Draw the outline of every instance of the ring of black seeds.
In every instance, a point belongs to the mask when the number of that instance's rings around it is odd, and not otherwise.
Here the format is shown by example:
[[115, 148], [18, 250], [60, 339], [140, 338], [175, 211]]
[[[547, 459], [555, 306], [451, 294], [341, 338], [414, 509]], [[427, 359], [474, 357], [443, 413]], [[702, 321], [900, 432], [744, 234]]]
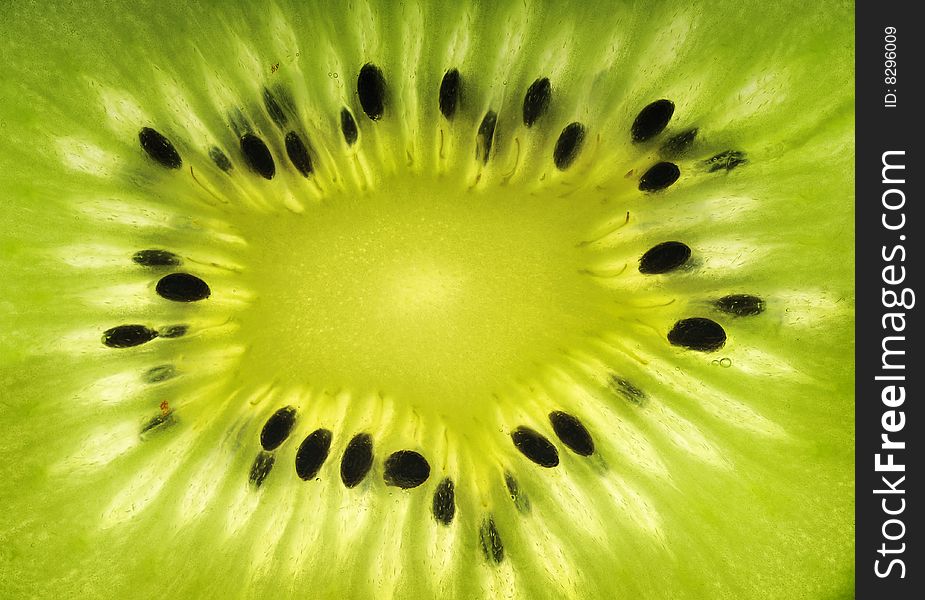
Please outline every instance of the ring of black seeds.
[[[275, 464], [275, 451], [288, 439], [296, 423], [296, 409], [287, 405], [269, 416], [260, 433], [261, 448], [251, 467], [248, 480], [257, 489], [263, 484]], [[726, 331], [715, 321], [700, 316], [678, 320], [667, 334], [670, 344], [697, 351], [713, 352], [726, 343]], [[386, 485], [407, 489], [423, 485], [430, 476], [431, 466], [420, 453], [401, 449], [384, 460], [383, 477]], [[233, 112], [230, 125], [239, 137], [242, 155], [252, 172], [268, 180], [273, 179], [277, 167], [267, 144], [252, 132], [242, 112]], [[373, 467], [372, 436], [360, 432], [348, 442], [340, 461], [341, 480], [348, 489], [359, 485]], [[356, 92], [364, 113], [372, 122], [383, 118], [388, 90], [381, 69], [369, 62], [358, 71]], [[333, 436], [330, 430], [318, 428], [301, 442], [295, 457], [296, 474], [305, 481], [316, 477], [329, 455]], [[103, 333], [103, 344], [116, 349], [141, 345], [158, 337], [173, 338], [186, 334], [188, 325], [163, 326], [159, 332], [144, 325], [130, 324], [111, 328]], [[569, 450], [580, 456], [590, 457], [596, 450], [591, 434], [576, 416], [555, 410], [548, 415], [555, 435]], [[544, 435], [523, 425], [510, 432], [515, 448], [532, 462], [547, 468], [559, 465], [558, 449]], [[641, 274], [664, 274], [684, 266], [692, 252], [685, 243], [672, 241], [655, 245], [640, 258]], [[668, 99], [654, 101], [640, 111], [630, 129], [634, 143], [647, 142], [663, 132], [674, 114], [675, 104]], [[212, 291], [202, 279], [187, 273], [170, 273], [159, 280], [155, 289], [162, 298], [178, 302], [192, 302], [208, 298]], [[553, 162], [560, 171], [568, 170], [580, 153], [587, 133], [583, 123], [571, 122], [560, 131], [553, 152]], [[143, 127], [139, 134], [140, 145], [149, 157], [165, 168], [178, 169], [183, 161], [170, 140], [151, 127]], [[541, 76], [530, 85], [523, 98], [523, 125], [531, 127], [548, 112], [552, 98], [550, 79]], [[444, 477], [434, 488], [431, 509], [436, 522], [450, 526], [456, 514], [456, 487], [451, 477]], [[649, 167], [639, 180], [639, 191], [657, 193], [678, 181], [681, 171], [677, 164], [663, 160]], [[443, 75], [437, 99], [440, 112], [449, 121], [457, 113], [462, 97], [462, 79], [457, 69], [450, 69]], [[733, 294], [711, 301], [715, 309], [733, 316], [754, 316], [764, 311], [764, 301], [755, 295]], [[504, 546], [491, 513], [486, 515], [479, 524], [479, 542], [487, 562], [497, 564], [504, 560]], [[285, 148], [291, 163], [305, 178], [314, 171], [308, 144], [291, 129], [285, 136]], [[488, 109], [481, 121], [475, 138], [476, 158], [487, 164], [495, 141], [498, 113]], [[659, 148], [660, 156], [670, 159], [682, 157], [694, 143], [698, 128], [689, 128], [668, 138]], [[150, 249], [136, 252], [131, 260], [144, 267], [176, 267], [183, 261], [168, 250]], [[730, 171], [747, 161], [744, 152], [730, 149], [701, 162], [709, 172]], [[283, 130], [289, 120], [282, 104], [266, 87], [263, 91], [264, 108], [275, 125]], [[512, 473], [504, 471], [504, 484], [519, 513], [528, 514], [530, 502]], [[647, 395], [628, 381], [612, 373], [609, 387], [640, 406]], [[351, 110], [345, 106], [340, 110], [340, 128], [348, 147], [357, 143], [359, 130]], [[174, 365], [166, 364], [150, 368], [142, 377], [148, 383], [159, 383], [179, 375]], [[150, 418], [142, 428], [142, 435], [175, 423], [172, 409]], [[226, 154], [217, 146], [211, 146], [207, 154], [221, 171], [228, 172], [234, 167]]]

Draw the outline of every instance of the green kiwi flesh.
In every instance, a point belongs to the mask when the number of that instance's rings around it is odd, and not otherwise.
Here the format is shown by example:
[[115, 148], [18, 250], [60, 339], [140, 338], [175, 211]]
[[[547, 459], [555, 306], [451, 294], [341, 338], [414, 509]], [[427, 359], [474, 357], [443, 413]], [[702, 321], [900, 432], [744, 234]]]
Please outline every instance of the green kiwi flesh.
[[853, 181], [852, 4], [839, 2], [817, 10], [793, 3], [573, 2], [274, 2], [190, 6], [177, 2], [64, 3], [54, 10], [4, 8], [0, 173], [2, 196], [0, 335], [0, 595], [5, 597], [156, 598], [842, 598], [853, 587]]

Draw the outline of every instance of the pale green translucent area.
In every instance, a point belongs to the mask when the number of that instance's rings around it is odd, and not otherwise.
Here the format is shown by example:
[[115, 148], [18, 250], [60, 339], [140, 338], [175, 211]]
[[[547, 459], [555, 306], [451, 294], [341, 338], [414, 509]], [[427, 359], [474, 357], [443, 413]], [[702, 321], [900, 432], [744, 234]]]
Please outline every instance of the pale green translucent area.
[[[0, 503], [0, 597], [105, 598], [848, 598], [853, 581], [853, 29], [851, 4], [627, 2], [331, 2], [179, 4], [175, 2], [58, 3], [54, 11], [4, 6], [0, 116]], [[172, 304], [153, 292], [161, 272], [132, 264], [134, 251], [169, 248], [213, 289], [208, 301]], [[658, 159], [662, 141], [691, 128], [699, 130], [675, 184], [659, 194], [640, 193], [637, 180]], [[289, 404], [299, 419], [260, 490], [247, 482], [267, 417]], [[694, 316], [714, 318], [729, 336], [723, 349], [705, 354], [671, 346], [665, 336], [677, 320]], [[188, 335], [118, 350], [102, 346], [101, 332], [124, 323], [190, 326]], [[426, 456], [432, 476], [419, 488], [399, 491], [383, 482], [383, 458], [404, 448]], [[370, 433], [376, 458], [370, 475], [354, 490], [341, 484], [338, 462], [352, 434]], [[299, 442], [320, 426], [334, 432], [330, 456], [315, 481], [301, 482], [293, 468]], [[358, 70], [369, 61], [381, 67], [388, 86], [385, 114], [376, 123], [365, 117], [354, 89]], [[637, 263], [646, 249], [667, 240], [683, 240], [694, 252], [685, 268], [667, 275], [642, 276]], [[650, 143], [632, 144], [629, 129], [643, 105], [668, 97], [677, 108], [665, 132]], [[534, 428], [558, 446], [560, 466], [542, 469], [515, 450], [508, 434], [519, 425]], [[555, 409], [579, 416], [596, 442], [591, 458], [572, 453], [556, 436], [547, 417]], [[276, 162], [271, 182], [247, 170], [231, 120], [264, 138]], [[137, 132], [148, 125], [168, 136], [184, 159], [181, 170], [165, 170], [142, 153]], [[587, 127], [585, 145], [568, 171], [557, 170], [551, 157], [560, 130], [575, 120]], [[523, 94], [540, 75], [552, 80], [550, 110], [529, 130], [522, 123]], [[452, 122], [438, 112], [437, 90], [448, 67], [462, 73], [463, 100]], [[431, 517], [432, 494], [444, 476], [456, 481], [457, 516], [448, 528]], [[719, 312], [712, 301], [736, 292], [759, 295], [767, 311], [740, 319]], [[315, 171], [306, 179], [287, 160], [284, 136], [291, 129], [307, 140]], [[494, 566], [483, 556], [478, 531], [490, 514], [504, 545], [504, 560]], [[478, 126], [489, 109], [499, 116], [488, 162], [476, 154]], [[704, 161], [727, 149], [746, 152], [748, 163], [728, 172], [710, 173]], [[279, 129], [263, 107], [264, 88], [279, 96], [289, 122]], [[344, 106], [356, 117], [360, 139], [349, 147], [338, 128]], [[208, 157], [213, 145], [227, 154], [235, 169], [223, 174]], [[515, 477], [529, 507], [511, 501], [504, 474]], [[620, 379], [645, 392], [642, 399], [621, 394]], [[142, 430], [167, 412], [172, 425]]]
[[574, 200], [512, 186], [485, 191], [465, 189], [455, 181], [412, 177], [383, 182], [375, 192], [333, 195], [322, 205], [297, 216], [285, 213], [250, 220], [241, 230], [260, 234], [264, 241], [247, 248], [248, 283], [256, 298], [240, 316], [242, 338], [249, 341], [241, 377], [274, 379], [285, 385], [310, 383], [327, 389], [350, 388], [379, 391], [401, 398], [419, 412], [437, 411], [469, 421], [479, 407], [472, 398], [485, 398], [536, 372], [537, 366], [563, 359], [565, 350], [596, 334], [617, 330], [619, 318], [637, 314], [622, 295], [601, 285], [588, 269], [598, 254], [579, 246], [606, 210], [591, 202], [590, 209], [576, 210]]

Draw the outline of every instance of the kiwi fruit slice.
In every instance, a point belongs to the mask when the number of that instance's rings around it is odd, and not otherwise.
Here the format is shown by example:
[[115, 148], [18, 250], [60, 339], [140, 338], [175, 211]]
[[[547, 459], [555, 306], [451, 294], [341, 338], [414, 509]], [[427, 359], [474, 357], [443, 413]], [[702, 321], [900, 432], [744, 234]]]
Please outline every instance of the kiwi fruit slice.
[[2, 47], [0, 293], [0, 498], [0, 587], [7, 598], [843, 598], [853, 587], [853, 452], [852, 5], [742, 2], [355, 2], [183, 3], [162, 0], [7, 7]]

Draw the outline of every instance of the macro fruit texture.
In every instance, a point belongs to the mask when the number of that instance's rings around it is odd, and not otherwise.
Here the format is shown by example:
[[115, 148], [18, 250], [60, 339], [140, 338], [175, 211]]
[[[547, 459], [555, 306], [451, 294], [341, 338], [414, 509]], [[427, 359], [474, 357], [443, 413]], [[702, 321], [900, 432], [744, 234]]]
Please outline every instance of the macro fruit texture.
[[845, 598], [853, 588], [853, 16], [851, 3], [667, 2], [225, 2], [196, 5], [157, 1], [5, 6], [0, 113], [0, 331], [0, 590], [5, 598]]

